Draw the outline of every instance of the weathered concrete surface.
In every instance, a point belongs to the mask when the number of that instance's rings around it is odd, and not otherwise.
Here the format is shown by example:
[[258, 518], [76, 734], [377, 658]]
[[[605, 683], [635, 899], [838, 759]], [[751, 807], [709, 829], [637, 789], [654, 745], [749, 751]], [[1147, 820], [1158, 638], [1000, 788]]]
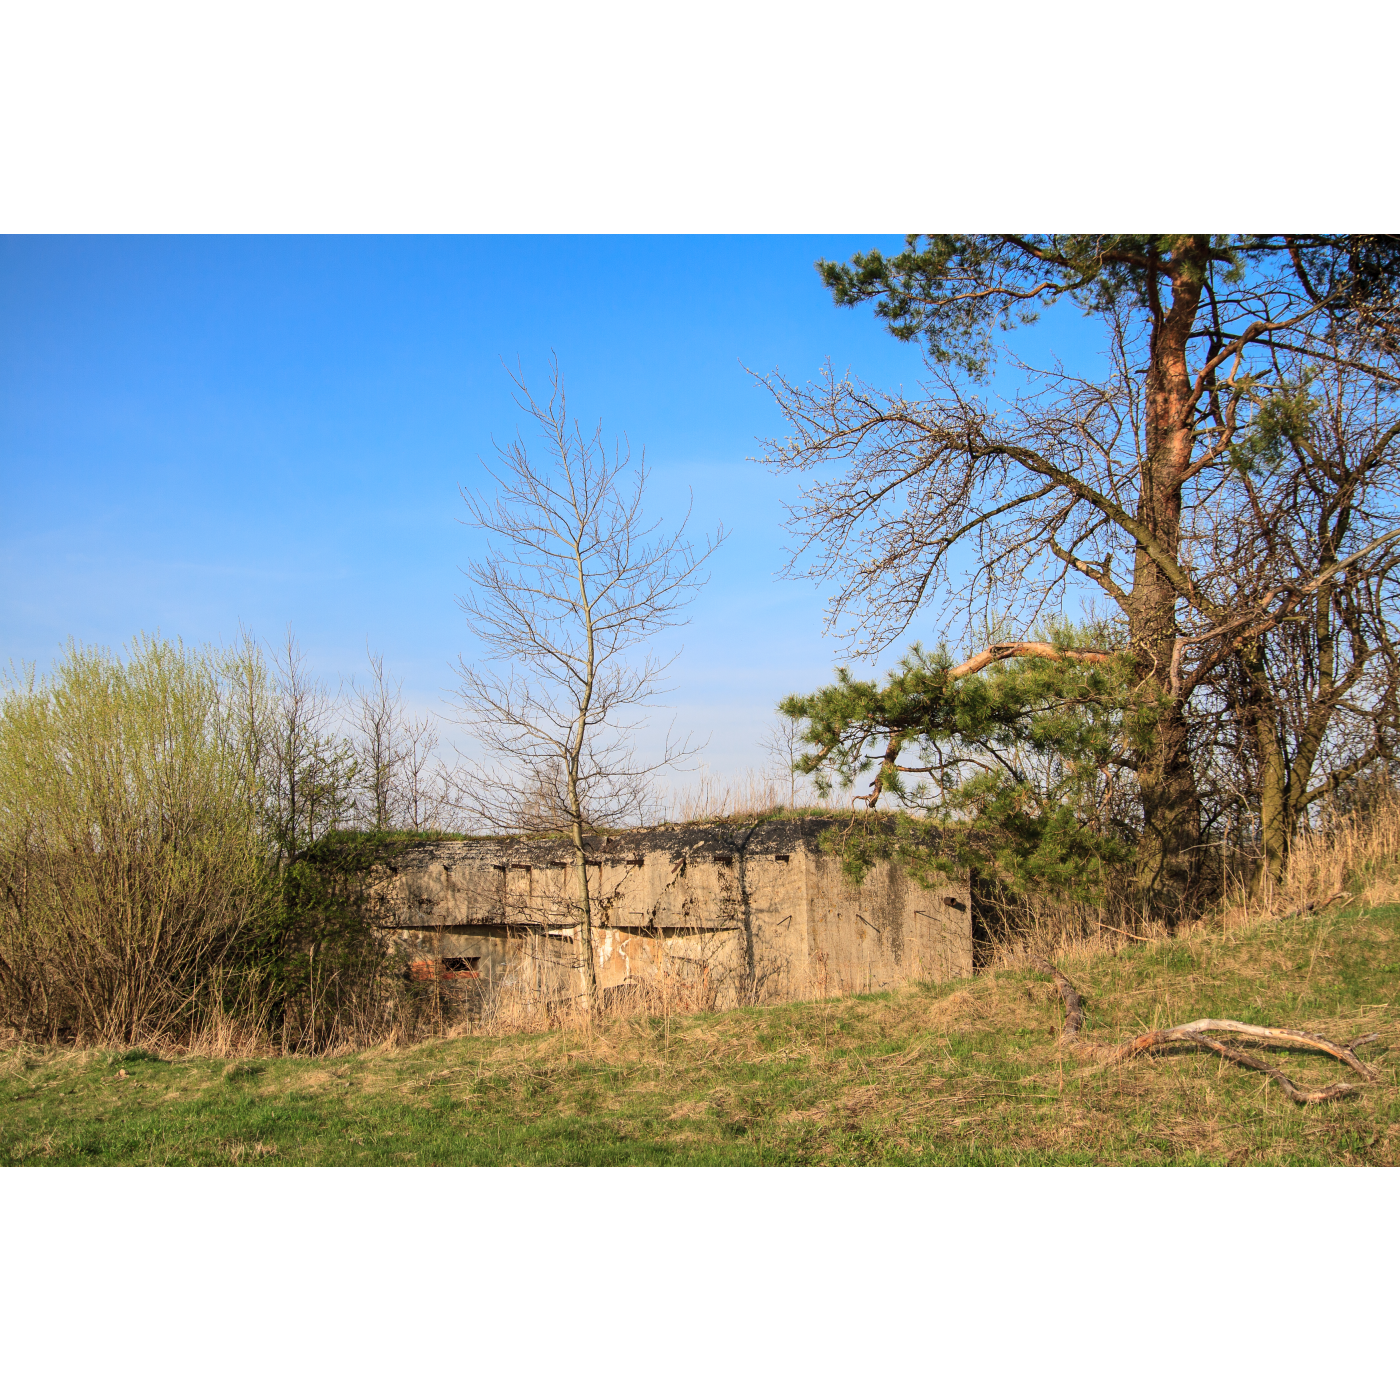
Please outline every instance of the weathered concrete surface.
[[[635, 984], [660, 971], [706, 983], [716, 1005], [888, 988], [909, 980], [945, 980], [972, 975], [972, 939], [968, 877], [925, 890], [895, 865], [880, 863], [857, 889], [844, 880], [838, 859], [821, 851], [819, 841], [833, 819], [780, 819], [747, 826], [730, 822], [660, 828], [617, 835], [591, 843], [588, 871], [600, 985]], [[489, 985], [525, 987], [547, 997], [572, 997], [577, 983], [574, 930], [578, 921], [574, 854], [567, 840], [511, 840], [429, 842], [398, 854], [374, 887], [379, 921], [388, 939], [414, 959], [478, 959], [469, 965]]]

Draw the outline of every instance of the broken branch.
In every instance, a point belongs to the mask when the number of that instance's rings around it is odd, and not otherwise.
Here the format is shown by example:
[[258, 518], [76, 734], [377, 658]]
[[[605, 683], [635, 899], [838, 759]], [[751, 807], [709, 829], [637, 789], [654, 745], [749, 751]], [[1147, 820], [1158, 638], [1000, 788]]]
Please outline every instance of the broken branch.
[[1302, 1090], [1282, 1071], [1251, 1055], [1201, 1034], [1189, 1034], [1183, 1038], [1205, 1047], [1234, 1062], [1266, 1074], [1278, 1083], [1293, 1102], [1303, 1105], [1330, 1101], [1356, 1092], [1357, 1086], [1339, 1082], [1314, 1091]]
[[1338, 891], [1326, 899], [1321, 901], [1313, 900], [1274, 916], [1275, 920], [1280, 920], [1300, 916], [1320, 913], [1338, 900], [1349, 903], [1355, 896]]
[[1368, 1079], [1374, 1078], [1371, 1070], [1358, 1059], [1351, 1049], [1312, 1033], [1286, 1029], [1251, 1025], [1230, 1020], [1203, 1019], [1181, 1026], [1144, 1033], [1109, 1051], [1107, 1064], [1117, 1063], [1168, 1043], [1184, 1041], [1199, 1043], [1199, 1038], [1208, 1032], [1233, 1034], [1273, 1044], [1317, 1050], [1339, 1059]]
[[973, 674], [998, 661], [1018, 657], [1037, 657], [1053, 660], [1069, 660], [1087, 664], [1100, 664], [1113, 661], [1117, 654], [1109, 652], [1061, 648], [1046, 643], [1020, 642], [995, 644], [949, 670], [948, 675], [956, 679]]
[[1071, 982], [1052, 964], [1044, 958], [1033, 957], [1032, 964], [1052, 977], [1066, 1008], [1066, 1016], [1061, 1035], [1062, 1042], [1070, 1043], [1076, 1041], [1083, 1024], [1085, 1013], [1081, 999]]
[[1145, 942], [1152, 942], [1153, 940], [1125, 929], [1119, 929], [1113, 926], [1105, 924], [1100, 926], [1111, 932], [1120, 934], [1136, 941]]

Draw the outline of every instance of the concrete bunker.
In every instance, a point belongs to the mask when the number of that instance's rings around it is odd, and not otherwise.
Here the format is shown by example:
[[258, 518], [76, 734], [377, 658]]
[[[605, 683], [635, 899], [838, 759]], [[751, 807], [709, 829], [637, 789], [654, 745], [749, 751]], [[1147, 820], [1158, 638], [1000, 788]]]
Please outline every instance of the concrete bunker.
[[[719, 822], [624, 832], [591, 840], [586, 864], [600, 988], [644, 988], [663, 975], [695, 988], [698, 1002], [716, 1007], [836, 993], [886, 990], [912, 980], [943, 981], [972, 975], [973, 968], [970, 884], [966, 872], [927, 890], [892, 862], [878, 862], [858, 888], [844, 879], [839, 858], [821, 850], [821, 835], [839, 824], [835, 818], [791, 818], [749, 824]], [[383, 935], [406, 960], [413, 977], [554, 1004], [578, 995], [576, 867], [568, 840], [504, 838], [427, 842], [400, 852], [376, 874], [373, 908]]]

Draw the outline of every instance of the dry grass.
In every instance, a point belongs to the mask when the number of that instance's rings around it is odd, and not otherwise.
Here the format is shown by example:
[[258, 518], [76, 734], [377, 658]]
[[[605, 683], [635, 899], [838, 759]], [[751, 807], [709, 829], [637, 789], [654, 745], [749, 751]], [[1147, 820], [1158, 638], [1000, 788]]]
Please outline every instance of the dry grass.
[[1339, 814], [1330, 818], [1322, 831], [1301, 834], [1294, 844], [1287, 869], [1279, 885], [1251, 901], [1243, 890], [1236, 891], [1231, 903], [1239, 918], [1270, 916], [1341, 891], [1351, 890], [1365, 907], [1374, 908], [1400, 899], [1400, 793], [1385, 791], [1373, 807], [1362, 813]]
[[[1237, 930], [1284, 916], [1341, 892], [1344, 904], [1373, 909], [1400, 902], [1400, 794], [1388, 793], [1367, 812], [1335, 815], [1322, 830], [1300, 834], [1282, 878], [1251, 894], [1248, 875], [1230, 877], [1226, 898], [1200, 918], [1170, 931], [1176, 940], [1188, 943], [1213, 929]], [[1033, 897], [993, 912], [996, 935], [981, 948], [980, 965], [986, 969], [1030, 967], [1038, 956], [1056, 962], [1113, 954], [1135, 944], [1149, 944], [1169, 936], [1163, 924], [1140, 916], [1124, 898], [1110, 899], [1103, 905], [1063, 903], [1048, 897]]]
[[784, 811], [850, 813], [850, 802], [835, 794], [830, 800], [822, 799], [808, 780], [800, 778], [793, 782], [786, 777], [749, 770], [739, 778], [725, 778], [703, 773], [693, 782], [670, 792], [665, 803], [665, 820], [684, 823], [752, 817], [756, 818]]

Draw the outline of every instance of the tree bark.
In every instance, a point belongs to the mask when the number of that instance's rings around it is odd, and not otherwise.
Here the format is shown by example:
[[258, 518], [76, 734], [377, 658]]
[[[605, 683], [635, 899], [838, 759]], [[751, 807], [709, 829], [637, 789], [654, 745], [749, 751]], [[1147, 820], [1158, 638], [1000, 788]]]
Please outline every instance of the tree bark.
[[1062, 648], [1047, 643], [1018, 642], [995, 644], [950, 669], [947, 674], [953, 678], [962, 678], [976, 673], [997, 662], [1011, 658], [1032, 657], [1054, 660], [1066, 659], [1089, 664], [1108, 663], [1115, 659], [1115, 653], [1103, 651]]
[[1289, 764], [1278, 730], [1276, 712], [1264, 667], [1262, 643], [1256, 643], [1245, 649], [1241, 658], [1248, 686], [1249, 721], [1259, 766], [1259, 786], [1261, 859], [1250, 877], [1250, 895], [1256, 898], [1279, 885], [1286, 865], [1289, 844], [1298, 816], [1291, 809]]
[[[1182, 699], [1172, 691], [1172, 661], [1179, 630], [1177, 615], [1178, 592], [1173, 582], [1140, 542], [1135, 549], [1134, 576], [1127, 607], [1131, 647], [1138, 665], [1138, 713], [1132, 737], [1144, 819], [1137, 870], [1138, 889], [1147, 907], [1171, 925], [1187, 913], [1195, 879], [1201, 817]], [[1191, 376], [1186, 355], [1207, 272], [1205, 239], [1199, 235], [1181, 239], [1173, 250], [1170, 305], [1161, 304], [1156, 266], [1145, 279], [1153, 323], [1145, 388], [1146, 448], [1140, 471], [1139, 516], [1169, 559], [1180, 558], [1182, 486], [1192, 462]]]
[[[580, 997], [585, 1016], [591, 1020], [595, 1012], [597, 1001], [597, 981], [590, 897], [587, 878], [587, 854], [584, 842], [582, 822], [576, 817], [571, 827], [571, 837], [575, 852], [579, 913], [577, 929], [577, 947], [580, 963]], [[570, 781], [570, 791], [575, 813], [579, 811], [574, 784]]]

